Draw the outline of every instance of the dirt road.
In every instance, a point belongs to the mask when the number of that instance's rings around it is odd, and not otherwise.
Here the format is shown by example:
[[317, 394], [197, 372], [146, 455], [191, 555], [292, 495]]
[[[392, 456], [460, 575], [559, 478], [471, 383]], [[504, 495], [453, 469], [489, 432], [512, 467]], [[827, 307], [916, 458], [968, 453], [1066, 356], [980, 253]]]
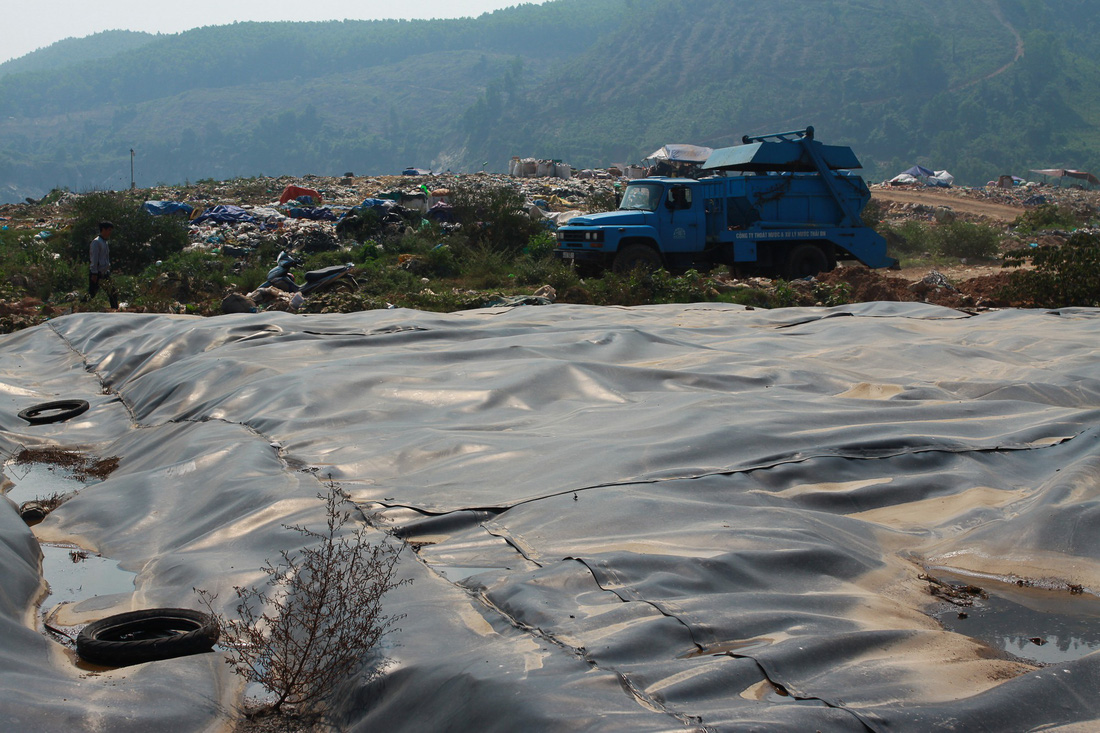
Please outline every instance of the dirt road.
[[923, 190], [884, 189], [876, 188], [872, 190], [872, 199], [885, 202], [918, 203], [934, 207], [942, 206], [950, 208], [956, 212], [993, 219], [999, 222], [1010, 223], [1024, 212], [1024, 207], [969, 198], [927, 189]]

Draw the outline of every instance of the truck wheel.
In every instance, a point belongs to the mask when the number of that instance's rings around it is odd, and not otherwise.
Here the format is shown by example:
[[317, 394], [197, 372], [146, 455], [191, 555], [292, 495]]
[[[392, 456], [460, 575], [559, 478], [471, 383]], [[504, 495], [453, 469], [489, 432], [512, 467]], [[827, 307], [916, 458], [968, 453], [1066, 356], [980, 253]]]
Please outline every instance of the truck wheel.
[[795, 246], [789, 254], [784, 274], [789, 280], [800, 279], [815, 276], [830, 269], [828, 257], [820, 247], [810, 244], [801, 244]]
[[640, 268], [648, 272], [661, 268], [663, 263], [659, 254], [649, 246], [641, 244], [633, 244], [625, 247], [618, 252], [614, 260], [612, 269], [615, 274], [627, 274], [636, 268]]

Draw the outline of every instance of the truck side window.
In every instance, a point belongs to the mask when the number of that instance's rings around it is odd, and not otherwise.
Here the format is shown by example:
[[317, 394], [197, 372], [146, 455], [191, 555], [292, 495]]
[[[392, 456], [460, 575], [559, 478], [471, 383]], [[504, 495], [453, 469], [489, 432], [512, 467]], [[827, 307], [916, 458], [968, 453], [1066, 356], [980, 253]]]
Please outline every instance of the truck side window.
[[691, 208], [692, 202], [691, 190], [683, 186], [675, 186], [669, 189], [669, 208], [674, 209], [687, 209]]

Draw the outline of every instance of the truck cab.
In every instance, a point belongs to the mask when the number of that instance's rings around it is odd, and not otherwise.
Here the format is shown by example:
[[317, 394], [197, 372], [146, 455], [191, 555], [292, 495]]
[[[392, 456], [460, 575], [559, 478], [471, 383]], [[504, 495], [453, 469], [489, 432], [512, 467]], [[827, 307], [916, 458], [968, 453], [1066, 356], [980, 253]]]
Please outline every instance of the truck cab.
[[558, 229], [555, 257], [587, 269], [609, 269], [622, 273], [637, 268], [679, 270], [710, 267], [719, 264], [790, 279], [810, 276], [832, 269], [840, 259], [854, 259], [871, 267], [896, 266], [896, 261], [886, 256], [886, 240], [862, 223], [860, 214], [871, 195], [863, 179], [848, 169], [861, 167], [850, 148], [822, 145], [813, 139], [813, 127], [800, 131], [743, 138], [743, 145], [715, 151], [703, 166], [717, 174], [704, 179], [648, 178], [629, 182], [618, 210], [574, 218]]
[[653, 268], [665, 266], [670, 268], [691, 266], [701, 237], [705, 235], [707, 224], [704, 209], [697, 200], [696, 181], [689, 179], [651, 178], [631, 181], [626, 188], [618, 210], [574, 218], [565, 226], [558, 229], [556, 255], [566, 261], [571, 261], [580, 266], [590, 265], [598, 269], [609, 268], [617, 272], [626, 272], [639, 265]]

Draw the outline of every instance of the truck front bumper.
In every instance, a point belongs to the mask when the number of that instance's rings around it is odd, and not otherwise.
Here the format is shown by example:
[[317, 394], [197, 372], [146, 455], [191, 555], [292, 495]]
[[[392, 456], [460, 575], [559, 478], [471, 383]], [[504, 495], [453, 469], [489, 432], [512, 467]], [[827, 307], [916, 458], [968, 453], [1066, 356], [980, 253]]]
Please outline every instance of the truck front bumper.
[[575, 263], [592, 264], [605, 263], [608, 258], [608, 254], [604, 252], [585, 248], [558, 248], [553, 251], [554, 257], [566, 263]]

